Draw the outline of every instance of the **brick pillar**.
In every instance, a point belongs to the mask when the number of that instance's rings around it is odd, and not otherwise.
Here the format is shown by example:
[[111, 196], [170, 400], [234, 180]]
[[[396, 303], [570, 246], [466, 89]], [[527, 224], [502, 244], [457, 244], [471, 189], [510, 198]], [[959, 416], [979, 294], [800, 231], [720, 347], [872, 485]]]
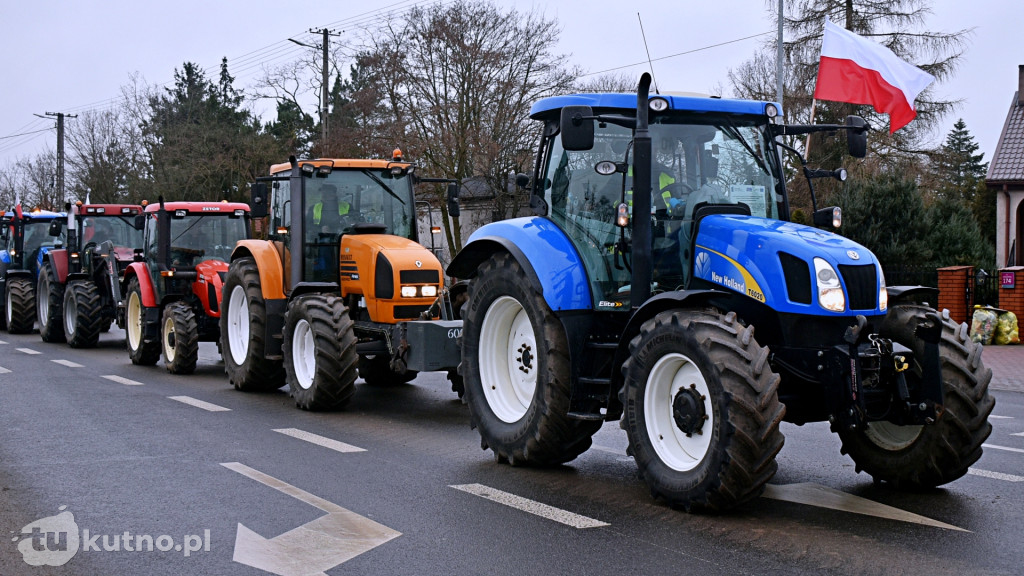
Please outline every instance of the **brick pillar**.
[[968, 322], [971, 320], [973, 303], [973, 266], [955, 266], [937, 269], [939, 293], [938, 310], [948, 309], [953, 320], [958, 323]]
[[[1008, 310], [1014, 313], [1017, 317], [1020, 323], [1024, 318], [1024, 267], [1021, 266], [999, 269], [998, 276], [993, 280], [1000, 282], [999, 299], [999, 308]], [[1014, 278], [1012, 289], [1002, 282], [1002, 278], [1006, 273], [1013, 274]]]

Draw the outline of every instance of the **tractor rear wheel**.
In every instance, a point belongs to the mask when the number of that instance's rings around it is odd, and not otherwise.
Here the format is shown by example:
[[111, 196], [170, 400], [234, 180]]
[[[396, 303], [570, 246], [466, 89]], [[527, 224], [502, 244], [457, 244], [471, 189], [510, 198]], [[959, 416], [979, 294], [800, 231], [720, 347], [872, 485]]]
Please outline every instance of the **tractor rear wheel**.
[[284, 352], [286, 379], [297, 406], [302, 409], [322, 411], [342, 409], [348, 403], [354, 394], [358, 360], [354, 325], [342, 300], [333, 296], [314, 294], [299, 297], [290, 303], [285, 319], [284, 340]]
[[130, 358], [134, 364], [150, 366], [156, 364], [160, 356], [160, 341], [147, 342], [144, 337], [148, 331], [145, 325], [146, 308], [143, 304], [140, 282], [137, 277], [133, 277], [128, 284], [128, 291], [126, 313], [126, 340]]
[[[865, 430], [837, 432], [843, 444], [841, 451], [852, 458], [858, 472], [865, 471], [877, 481], [886, 481], [898, 488], [913, 489], [927, 489], [953, 481], [967, 474], [969, 467], [982, 456], [982, 445], [993, 429], [987, 419], [996, 402], [987, 390], [993, 373], [982, 363], [982, 346], [970, 340], [966, 324], [956, 324], [945, 310], [941, 313], [942, 329], [939, 352], [944, 390], [944, 411], [934, 424], [922, 426], [902, 426], [887, 422], [871, 422]], [[919, 322], [935, 311], [929, 307], [913, 305], [900, 305], [890, 308], [879, 334], [900, 343], [913, 350], [915, 358], [924, 358], [925, 344], [914, 332]], [[920, 362], [914, 361], [906, 372], [909, 387], [914, 388], [922, 373]]]
[[7, 278], [6, 308], [5, 308], [7, 327], [8, 332], [12, 334], [26, 334], [31, 332], [34, 326], [36, 315], [34, 290], [30, 279], [23, 277]]
[[48, 261], [41, 268], [38, 276], [36, 293], [37, 313], [37, 321], [39, 325], [40, 335], [43, 341], [57, 343], [66, 341], [62, 321], [62, 310], [65, 286], [57, 281], [52, 267]]
[[78, 281], [70, 283], [65, 292], [63, 307], [63, 329], [70, 346], [74, 348], [92, 348], [97, 346], [99, 339], [99, 326], [101, 302], [99, 293], [95, 284], [90, 281]]
[[384, 354], [378, 354], [373, 356], [360, 356], [358, 362], [358, 373], [368, 386], [383, 386], [404, 384], [413, 380], [418, 375], [418, 371], [408, 370], [400, 375], [391, 369], [388, 356]]
[[464, 381], [464, 401], [469, 407], [472, 427], [479, 429], [482, 449], [492, 449], [497, 460], [513, 464], [558, 465], [572, 460], [591, 447], [591, 438], [604, 422], [569, 418], [570, 374], [568, 342], [561, 323], [554, 315], [541, 294], [535, 289], [521, 266], [509, 253], [494, 254], [478, 267], [476, 280], [470, 285], [468, 301], [463, 310], [462, 358], [461, 371]]
[[161, 336], [161, 344], [165, 367], [170, 372], [176, 374], [190, 374], [194, 372], [197, 364], [198, 356], [198, 329], [194, 311], [187, 303], [180, 301], [169, 303], [164, 309]]
[[665, 311], [644, 323], [639, 334], [630, 343], [630, 354], [622, 369], [626, 380], [620, 396], [626, 411], [621, 425], [627, 430], [629, 449], [653, 495], [688, 510], [723, 510], [758, 496], [777, 470], [776, 456], [785, 441], [779, 427], [786, 409], [778, 400], [777, 391], [780, 378], [768, 365], [768, 349], [759, 345], [753, 337], [753, 327], [744, 327], [732, 312], [725, 316], [715, 312]]
[[284, 384], [285, 376], [282, 361], [266, 359], [266, 343], [264, 339], [267, 322], [266, 304], [263, 298], [258, 268], [253, 258], [242, 258], [232, 263], [226, 275], [222, 292], [220, 331], [220, 348], [229, 380], [236, 389], [244, 391], [269, 391], [278, 389]]

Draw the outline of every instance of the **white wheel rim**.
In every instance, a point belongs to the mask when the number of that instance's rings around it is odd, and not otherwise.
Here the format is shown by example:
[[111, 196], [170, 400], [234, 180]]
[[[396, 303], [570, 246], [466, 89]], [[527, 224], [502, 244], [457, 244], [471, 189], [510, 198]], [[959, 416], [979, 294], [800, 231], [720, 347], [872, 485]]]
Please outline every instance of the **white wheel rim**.
[[129, 296], [127, 315], [127, 336], [130, 348], [134, 351], [140, 348], [142, 337], [142, 308], [139, 294], [133, 291]]
[[175, 345], [171, 343], [175, 336], [174, 323], [172, 315], [168, 314], [164, 322], [163, 333], [163, 349], [166, 363], [173, 363], [176, 355]]
[[316, 368], [315, 351], [315, 346], [312, 331], [308, 322], [304, 319], [300, 319], [297, 323], [293, 334], [292, 349], [292, 362], [295, 375], [298, 385], [303, 389], [307, 390], [311, 388]]
[[242, 366], [246, 360], [250, 335], [250, 324], [246, 297], [244, 289], [240, 286], [236, 286], [231, 290], [227, 314], [227, 340], [230, 354], [236, 365]]
[[38, 320], [41, 330], [47, 322], [49, 318], [49, 283], [43, 274], [40, 274], [40, 283], [37, 298], [37, 304]]
[[876, 445], [888, 451], [897, 451], [908, 447], [915, 442], [923, 430], [923, 426], [917, 425], [900, 426], [886, 421], [870, 422], [865, 431], [866, 436]]
[[8, 280], [7, 292], [6, 296], [5, 317], [8, 328], [9, 330], [12, 320], [12, 302], [10, 286], [9, 287], [10, 281]]
[[502, 296], [493, 302], [487, 310], [481, 327], [479, 359], [481, 380], [485, 399], [495, 416], [506, 423], [513, 423], [523, 418], [531, 405], [536, 390], [539, 365], [537, 354], [538, 349], [533, 327], [525, 310], [517, 300], [508, 296]]
[[[706, 381], [696, 364], [686, 356], [672, 352], [660, 358], [653, 367], [646, 384], [643, 402], [646, 430], [655, 451], [665, 465], [676, 471], [688, 471], [696, 467], [705, 457], [709, 451], [715, 424], [711, 397]], [[689, 437], [677, 426], [673, 413], [673, 405], [677, 394], [684, 388], [690, 388], [695, 384], [695, 391], [703, 397], [704, 411], [708, 418], [702, 425], [702, 435], [695, 432]]]
[[74, 289], [69, 286], [64, 305], [64, 325], [66, 334], [70, 337], [74, 334], [76, 321], [77, 309], [76, 301], [74, 297]]

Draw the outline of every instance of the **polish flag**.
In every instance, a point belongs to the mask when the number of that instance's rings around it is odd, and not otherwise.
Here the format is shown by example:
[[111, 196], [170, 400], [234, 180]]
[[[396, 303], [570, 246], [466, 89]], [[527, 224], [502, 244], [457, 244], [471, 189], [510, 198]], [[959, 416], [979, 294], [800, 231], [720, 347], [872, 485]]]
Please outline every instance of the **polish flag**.
[[908, 124], [916, 115], [914, 100], [935, 78], [931, 75], [901, 59], [884, 46], [868, 40], [826, 20], [817, 81], [814, 93], [815, 99], [870, 105], [878, 112], [890, 114], [890, 134]]

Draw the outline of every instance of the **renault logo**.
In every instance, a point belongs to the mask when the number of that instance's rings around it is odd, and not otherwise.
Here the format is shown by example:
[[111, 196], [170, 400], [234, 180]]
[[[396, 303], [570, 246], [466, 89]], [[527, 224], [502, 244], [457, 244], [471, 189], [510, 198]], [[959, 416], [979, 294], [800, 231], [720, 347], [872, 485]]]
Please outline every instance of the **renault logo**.
[[859, 255], [856, 251], [852, 250], [848, 250], [847, 254], [850, 259], [855, 260], [859, 260], [860, 256]]
[[422, 262], [418, 260], [414, 262], [417, 268], [421, 268], [422, 266]]

